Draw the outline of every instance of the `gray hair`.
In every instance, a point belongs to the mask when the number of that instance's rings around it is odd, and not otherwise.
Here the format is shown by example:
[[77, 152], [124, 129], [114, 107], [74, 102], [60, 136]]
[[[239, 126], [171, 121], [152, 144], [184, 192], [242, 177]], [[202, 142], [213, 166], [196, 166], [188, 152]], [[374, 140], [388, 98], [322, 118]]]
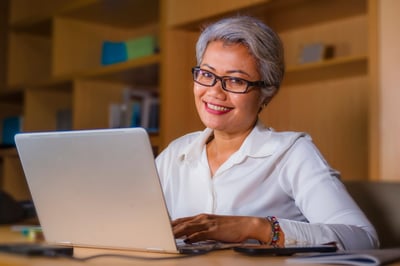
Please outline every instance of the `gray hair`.
[[213, 41], [223, 40], [226, 43], [239, 43], [248, 47], [250, 53], [255, 57], [262, 80], [268, 84], [271, 84], [271, 88], [262, 90], [264, 97], [271, 97], [277, 92], [283, 79], [285, 71], [283, 45], [278, 35], [272, 29], [256, 18], [248, 16], [238, 16], [223, 19], [207, 26], [202, 32], [196, 44], [196, 56], [198, 66], [202, 61], [203, 57], [208, 44]]

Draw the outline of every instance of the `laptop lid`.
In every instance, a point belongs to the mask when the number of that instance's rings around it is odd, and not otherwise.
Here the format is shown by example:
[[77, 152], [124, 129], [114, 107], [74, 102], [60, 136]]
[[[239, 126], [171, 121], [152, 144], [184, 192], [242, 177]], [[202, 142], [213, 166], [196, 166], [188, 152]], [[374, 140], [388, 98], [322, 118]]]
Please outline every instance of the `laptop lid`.
[[15, 136], [17, 149], [45, 238], [47, 242], [77, 246], [169, 252], [178, 253], [155, 164], [154, 157], [147, 132], [141, 128], [124, 128], [122, 129], [109, 129], [51, 132], [21, 133]]

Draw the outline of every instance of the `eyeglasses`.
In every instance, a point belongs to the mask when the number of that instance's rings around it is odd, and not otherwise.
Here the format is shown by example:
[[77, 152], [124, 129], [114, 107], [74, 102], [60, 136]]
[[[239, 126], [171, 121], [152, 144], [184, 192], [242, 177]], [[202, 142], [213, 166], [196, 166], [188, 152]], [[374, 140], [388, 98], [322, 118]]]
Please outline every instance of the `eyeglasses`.
[[198, 67], [193, 67], [192, 70], [193, 78], [194, 82], [207, 87], [211, 87], [215, 85], [218, 79], [221, 83], [223, 90], [233, 93], [242, 94], [247, 93], [250, 87], [266, 88], [273, 85], [268, 84], [263, 81], [256, 81], [252, 82], [241, 78], [229, 76], [224, 76], [220, 77], [211, 72], [202, 69]]

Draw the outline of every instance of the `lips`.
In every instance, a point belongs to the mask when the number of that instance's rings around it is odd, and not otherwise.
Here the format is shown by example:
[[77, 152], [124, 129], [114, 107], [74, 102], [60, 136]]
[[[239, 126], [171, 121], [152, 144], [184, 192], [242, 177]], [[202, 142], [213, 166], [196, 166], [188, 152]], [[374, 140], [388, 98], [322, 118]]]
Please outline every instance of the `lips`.
[[216, 105], [209, 103], [205, 103], [206, 107], [208, 110], [213, 111], [217, 113], [226, 113], [232, 110], [234, 108], [223, 107], [225, 106]]

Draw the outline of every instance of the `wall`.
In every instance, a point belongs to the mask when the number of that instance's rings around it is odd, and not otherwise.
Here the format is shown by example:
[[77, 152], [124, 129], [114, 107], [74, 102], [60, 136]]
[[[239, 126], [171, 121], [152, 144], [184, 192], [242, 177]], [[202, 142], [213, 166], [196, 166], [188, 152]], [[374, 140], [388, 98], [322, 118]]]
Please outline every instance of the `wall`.
[[4, 86], [5, 84], [5, 79], [6, 71], [4, 71], [4, 69], [6, 65], [6, 57], [7, 41], [6, 43], [7, 34], [6, 29], [7, 31], [7, 23], [8, 17], [7, 13], [8, 7], [8, 1], [0, 1], [0, 70], [0, 86]]
[[398, 12], [400, 9], [400, 1], [396, 0], [380, 0], [378, 6], [378, 63], [379, 75], [378, 88], [380, 88], [378, 97], [379, 115], [379, 122], [378, 126], [380, 143], [378, 152], [380, 153], [379, 160], [379, 175], [381, 180], [400, 180], [400, 121], [399, 114], [400, 92], [400, 35], [398, 34], [400, 26], [400, 20]]

